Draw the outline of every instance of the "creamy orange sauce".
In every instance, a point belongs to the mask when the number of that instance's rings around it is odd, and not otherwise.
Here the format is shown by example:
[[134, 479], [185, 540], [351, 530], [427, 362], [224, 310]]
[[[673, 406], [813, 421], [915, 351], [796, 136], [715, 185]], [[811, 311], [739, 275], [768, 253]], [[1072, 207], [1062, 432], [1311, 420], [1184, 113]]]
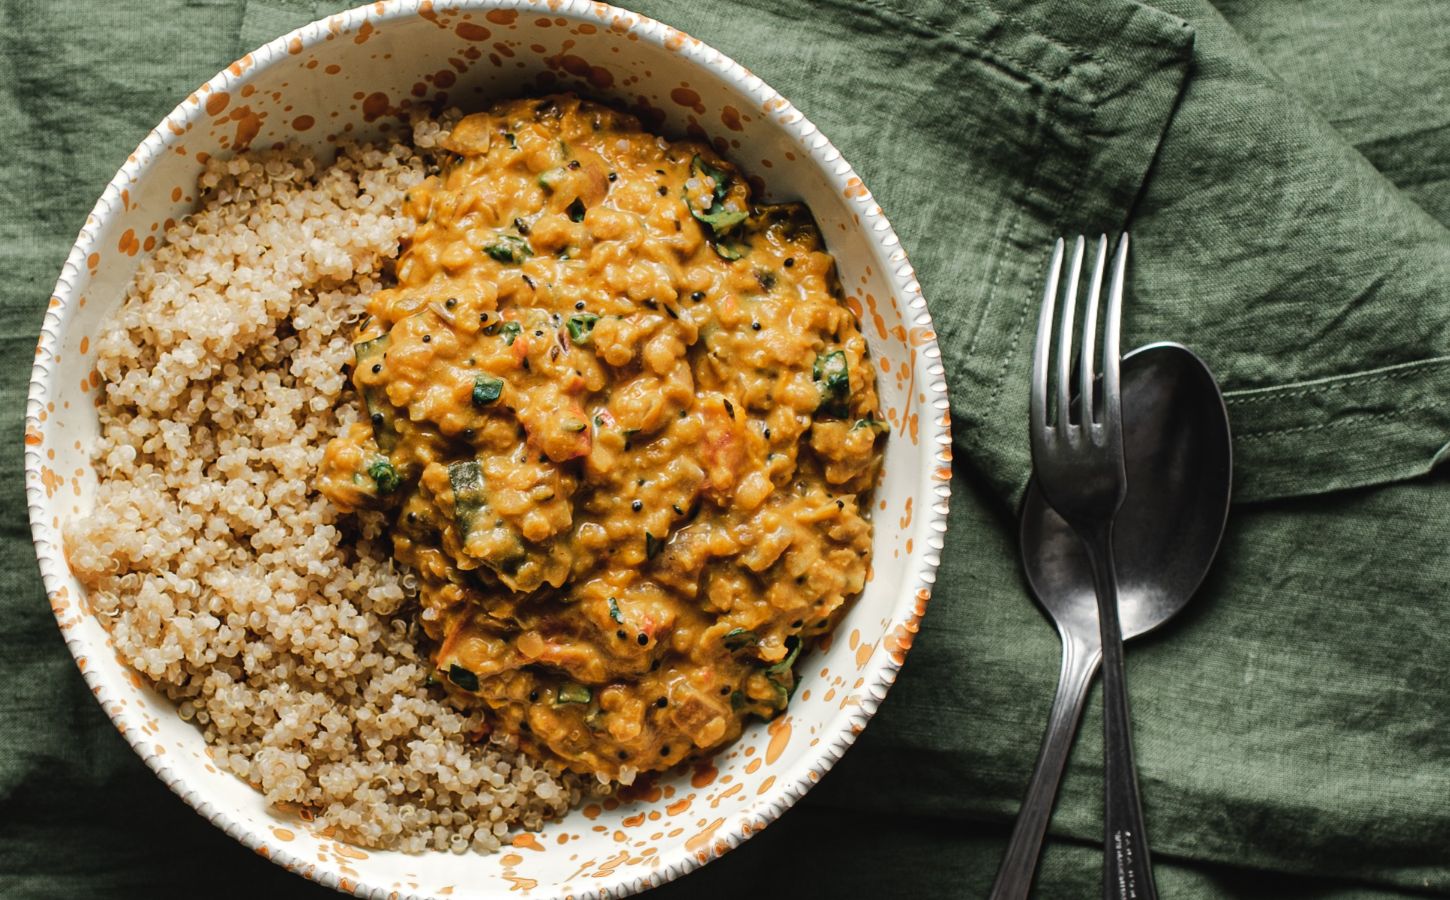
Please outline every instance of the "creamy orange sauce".
[[804, 644], [830, 630], [848, 600], [863, 588], [870, 557], [869, 494], [879, 475], [884, 434], [868, 351], [810, 214], [802, 205], [754, 205], [743, 178], [706, 145], [654, 137], [628, 115], [563, 95], [506, 102], [460, 121], [445, 144], [452, 161], [408, 196], [406, 210], [419, 224], [396, 267], [397, 287], [374, 294], [359, 332], [353, 380], [366, 415], [328, 445], [318, 486], [343, 508], [380, 507], [392, 511], [395, 556], [419, 575], [421, 625], [432, 645], [438, 680], [461, 699], [478, 698], [529, 751], [608, 778], [664, 768], [735, 739], [749, 715], [772, 718], [784, 708], [795, 685], [794, 662]]

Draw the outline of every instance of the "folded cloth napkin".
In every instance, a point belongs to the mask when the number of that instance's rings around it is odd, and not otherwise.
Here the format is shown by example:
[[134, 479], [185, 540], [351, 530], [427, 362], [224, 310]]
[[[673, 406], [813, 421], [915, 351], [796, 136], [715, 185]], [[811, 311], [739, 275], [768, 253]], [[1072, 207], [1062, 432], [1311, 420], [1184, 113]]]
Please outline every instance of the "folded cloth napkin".
[[[1450, 564], [1444, 551], [1450, 487], [1435, 467], [1450, 437], [1450, 7], [1435, 0], [1152, 0], [810, 0], [725, 3], [646, 0], [625, 4], [684, 29], [739, 59], [795, 101], [850, 158], [898, 229], [927, 293], [948, 367], [956, 444], [950, 546], [930, 612], [898, 684], [851, 754], [796, 809], [751, 842], [659, 896], [970, 897], [986, 894], [1035, 756], [1057, 671], [1057, 639], [1031, 603], [1019, 572], [1012, 520], [1028, 471], [1025, 376], [1046, 254], [1055, 235], [1130, 228], [1135, 238], [1125, 344], [1175, 338], [1199, 350], [1224, 383], [1236, 432], [1237, 502], [1218, 567], [1188, 613], [1161, 634], [1130, 647], [1128, 665], [1143, 794], [1162, 894], [1168, 897], [1378, 898], [1450, 894]], [[22, 519], [19, 418], [31, 351], [49, 286], [83, 216], [119, 161], [178, 98], [249, 47], [346, 4], [303, 0], [173, 0], [0, 5], [0, 119], [10, 152], [0, 167], [0, 251], [6, 262], [0, 381], [8, 423], [1, 485], [8, 507], [0, 550], [0, 897], [154, 897], [201, 889], [213, 897], [329, 895], [243, 851], [195, 817], [135, 760], [88, 695], [50, 621]], [[1041, 897], [1089, 897], [1099, 891], [1100, 717], [1090, 709], [1071, 761], [1039, 880]]]

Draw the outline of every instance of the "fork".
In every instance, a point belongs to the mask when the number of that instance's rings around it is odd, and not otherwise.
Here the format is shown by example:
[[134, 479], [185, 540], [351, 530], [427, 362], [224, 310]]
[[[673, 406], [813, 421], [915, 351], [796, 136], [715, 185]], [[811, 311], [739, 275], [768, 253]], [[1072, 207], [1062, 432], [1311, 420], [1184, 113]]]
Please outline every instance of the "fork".
[[1106, 900], [1156, 900], [1132, 747], [1112, 539], [1113, 523], [1126, 495], [1120, 383], [1121, 313], [1129, 239], [1124, 232], [1115, 254], [1103, 328], [1101, 387], [1095, 392], [1095, 349], [1101, 293], [1108, 252], [1108, 236], [1101, 235], [1087, 296], [1079, 353], [1077, 404], [1071, 400], [1071, 369], [1074, 318], [1086, 245], [1085, 238], [1078, 236], [1068, 272], [1057, 333], [1055, 407], [1049, 410], [1049, 361], [1053, 348], [1053, 327], [1065, 247], [1061, 237], [1056, 241], [1047, 277], [1033, 357], [1029, 427], [1034, 471], [1044, 497], [1084, 544], [1094, 576], [1103, 659], [1105, 797], [1103, 895]]

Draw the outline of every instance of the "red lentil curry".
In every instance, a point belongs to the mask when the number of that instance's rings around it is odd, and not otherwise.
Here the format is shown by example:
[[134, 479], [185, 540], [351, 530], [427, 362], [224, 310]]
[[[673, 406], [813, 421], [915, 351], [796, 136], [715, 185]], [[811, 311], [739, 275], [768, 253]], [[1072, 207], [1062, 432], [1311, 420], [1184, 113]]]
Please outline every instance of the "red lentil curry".
[[747, 716], [772, 717], [784, 710], [796, 683], [793, 668], [804, 643], [827, 632], [867, 578], [870, 556], [869, 494], [878, 479], [885, 435], [865, 340], [841, 296], [832, 261], [805, 206], [756, 204], [738, 173], [703, 142], [669, 142], [645, 131], [633, 117], [570, 96], [508, 101], [460, 120], [445, 143], [451, 160], [407, 196], [405, 212], [418, 223], [396, 266], [397, 286], [373, 295], [356, 339], [355, 386], [367, 414], [328, 445], [318, 486], [341, 507], [388, 509], [395, 557], [418, 573], [421, 624], [433, 649], [436, 677], [452, 693], [486, 703], [496, 724], [537, 755], [609, 779], [663, 768], [736, 739]]

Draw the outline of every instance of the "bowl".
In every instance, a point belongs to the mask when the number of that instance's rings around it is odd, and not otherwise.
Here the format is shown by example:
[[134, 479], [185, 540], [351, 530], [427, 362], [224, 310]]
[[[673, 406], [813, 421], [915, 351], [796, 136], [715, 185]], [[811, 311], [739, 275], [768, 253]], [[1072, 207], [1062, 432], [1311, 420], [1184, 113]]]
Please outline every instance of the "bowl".
[[[270, 860], [328, 886], [363, 897], [617, 897], [658, 885], [704, 864], [766, 826], [815, 784], [860, 733], [893, 682], [925, 610], [943, 545], [950, 469], [949, 415], [944, 374], [929, 314], [908, 260], [882, 211], [839, 152], [799, 111], [746, 68], [684, 33], [627, 11], [577, 0], [438, 2], [374, 3], [303, 27], [242, 57], [183, 100], [129, 156], [88, 216], [49, 300], [30, 385], [24, 442], [27, 498], [39, 566], [58, 624], [90, 688], [126, 740], [165, 783], [215, 825]], [[494, 97], [570, 89], [628, 107], [666, 135], [703, 134], [744, 170], [767, 198], [804, 200], [815, 214], [876, 361], [879, 392], [892, 427], [875, 504], [874, 564], [867, 586], [831, 638], [804, 658], [800, 687], [786, 713], [770, 723], [757, 723], [712, 759], [668, 774], [624, 800], [587, 806], [491, 855], [381, 852], [339, 844], [310, 823], [267, 807], [254, 789], [210, 765], [201, 733], [117, 658], [66, 562], [61, 535], [65, 522], [89, 510], [97, 482], [88, 454], [98, 436], [94, 339], [142, 259], [152, 252], [166, 220], [186, 215], [205, 158], [289, 140], [324, 148], [342, 135], [385, 138], [407, 106], [434, 103], [479, 108]]]

